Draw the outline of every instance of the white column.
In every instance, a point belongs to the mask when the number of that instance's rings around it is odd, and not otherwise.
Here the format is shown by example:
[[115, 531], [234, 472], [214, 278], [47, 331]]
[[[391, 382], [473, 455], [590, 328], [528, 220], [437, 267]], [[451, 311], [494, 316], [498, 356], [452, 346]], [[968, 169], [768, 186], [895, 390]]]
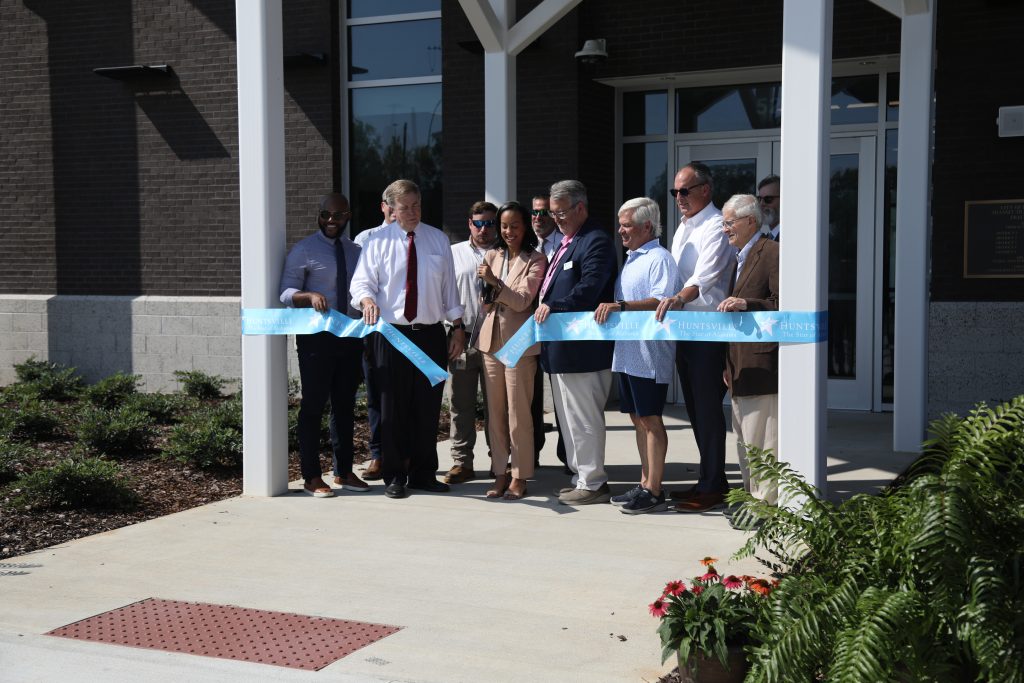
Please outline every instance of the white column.
[[[241, 266], [241, 300], [243, 308], [269, 308], [280, 306], [277, 290], [285, 251], [285, 195], [281, 0], [236, 0]], [[243, 420], [243, 494], [269, 497], [287, 491], [287, 391], [286, 336], [242, 336]]]
[[517, 157], [516, 152], [516, 57], [509, 53], [505, 46], [507, 29], [515, 19], [514, 0], [489, 0], [500, 27], [501, 49], [497, 51], [486, 51], [484, 57], [484, 82], [485, 102], [484, 106], [485, 154], [485, 199], [497, 205], [516, 198]]
[[928, 11], [904, 16], [902, 20], [900, 72], [900, 117], [898, 139], [896, 240], [894, 383], [893, 449], [897, 451], [918, 451], [925, 434], [927, 415], [927, 372], [929, 292], [930, 206], [934, 36], [935, 32], [935, 3], [931, 1]]
[[[780, 256], [780, 309], [798, 311], [823, 311], [827, 309], [828, 260], [828, 200], [832, 14], [833, 0], [785, 0], [783, 26], [781, 159], [782, 193], [799, 199], [785, 202], [780, 222], [788, 227]], [[781, 344], [779, 376], [779, 456], [824, 492], [826, 483], [825, 437], [826, 419], [826, 344]]]

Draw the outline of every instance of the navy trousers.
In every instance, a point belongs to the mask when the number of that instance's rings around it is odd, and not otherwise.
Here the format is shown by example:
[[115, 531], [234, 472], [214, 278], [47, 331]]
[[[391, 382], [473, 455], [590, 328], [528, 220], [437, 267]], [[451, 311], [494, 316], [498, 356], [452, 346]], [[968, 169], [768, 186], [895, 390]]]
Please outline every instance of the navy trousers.
[[700, 474], [695, 490], [704, 493], [724, 493], [729, 489], [725, 471], [725, 438], [726, 426], [723, 408], [723, 399], [726, 392], [726, 386], [723, 379], [727, 349], [727, 343], [686, 341], [677, 343], [676, 363], [686, 407], [700, 455]]

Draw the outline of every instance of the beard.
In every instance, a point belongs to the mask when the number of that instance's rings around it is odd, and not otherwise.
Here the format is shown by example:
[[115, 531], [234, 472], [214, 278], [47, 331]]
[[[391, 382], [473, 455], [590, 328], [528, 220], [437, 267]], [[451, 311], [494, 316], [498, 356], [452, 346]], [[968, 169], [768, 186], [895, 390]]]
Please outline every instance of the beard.
[[769, 228], [775, 225], [779, 222], [779, 215], [777, 210], [769, 208], [765, 208], [763, 211], [763, 224]]

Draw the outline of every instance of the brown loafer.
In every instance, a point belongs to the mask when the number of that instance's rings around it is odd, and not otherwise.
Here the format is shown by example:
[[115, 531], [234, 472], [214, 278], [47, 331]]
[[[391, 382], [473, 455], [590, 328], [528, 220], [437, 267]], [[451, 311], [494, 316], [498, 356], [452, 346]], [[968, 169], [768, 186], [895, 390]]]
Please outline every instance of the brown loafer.
[[307, 494], [319, 498], [333, 497], [335, 495], [331, 487], [324, 482], [320, 476], [315, 478], [305, 480], [303, 490]]
[[476, 478], [472, 465], [465, 466], [463, 465], [454, 465], [446, 475], [444, 481], [448, 484], [458, 484], [470, 481]]
[[353, 473], [350, 473], [344, 477], [338, 476], [334, 476], [334, 483], [345, 490], [357, 492], [366, 492], [370, 490], [370, 486]]
[[678, 491], [672, 491], [668, 496], [673, 500], [679, 500], [681, 501], [690, 499], [697, 495], [697, 491], [692, 487], [689, 489]]
[[725, 506], [724, 498], [724, 494], [708, 492], [709, 493], [696, 493], [691, 497], [674, 506], [674, 511], [682, 513], [700, 513], [704, 512]]
[[369, 462], [368, 466], [364, 469], [362, 478], [366, 480], [378, 480], [382, 479], [381, 467], [379, 459], [374, 459]]

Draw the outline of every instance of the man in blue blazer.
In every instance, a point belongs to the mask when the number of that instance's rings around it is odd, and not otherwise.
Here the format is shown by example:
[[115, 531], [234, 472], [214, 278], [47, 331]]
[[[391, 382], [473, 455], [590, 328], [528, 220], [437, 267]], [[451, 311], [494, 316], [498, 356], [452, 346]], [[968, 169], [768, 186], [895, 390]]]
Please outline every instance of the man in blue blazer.
[[[569, 342], [542, 342], [540, 359], [543, 369], [550, 374], [553, 400], [565, 445], [567, 463], [573, 472], [572, 486], [559, 490], [559, 502], [568, 506], [608, 502], [610, 494], [604, 469], [605, 431], [604, 411], [611, 385], [611, 365], [614, 341], [574, 341]], [[611, 236], [593, 221], [589, 221], [586, 187], [577, 180], [563, 180], [552, 185], [550, 192], [550, 211], [564, 237], [551, 258], [540, 292], [540, 304], [535, 314], [536, 323], [542, 324], [551, 313], [594, 311], [601, 302], [612, 300], [617, 269]]]

